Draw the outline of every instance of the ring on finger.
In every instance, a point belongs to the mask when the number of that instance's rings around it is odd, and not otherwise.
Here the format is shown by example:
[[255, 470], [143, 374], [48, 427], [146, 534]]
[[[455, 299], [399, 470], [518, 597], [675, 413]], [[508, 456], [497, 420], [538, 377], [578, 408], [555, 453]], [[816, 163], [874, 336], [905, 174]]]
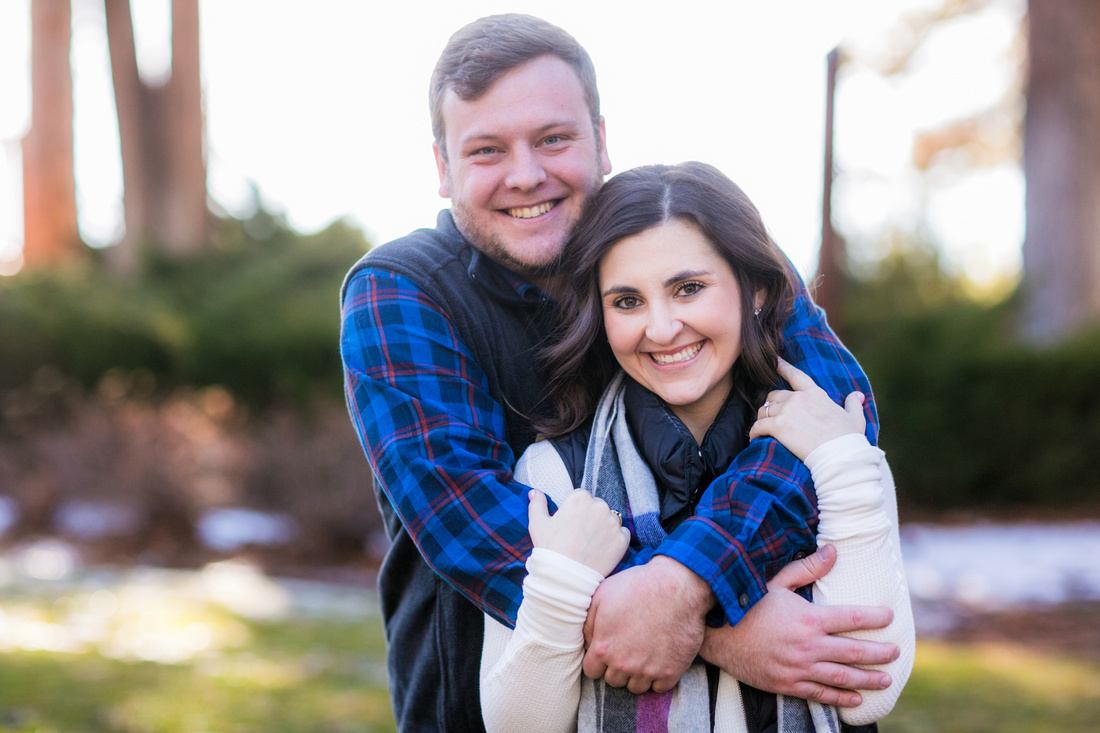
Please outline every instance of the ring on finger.
[[616, 517], [620, 526], [622, 526], [622, 516], [620, 512], [616, 510], [610, 510]]
[[769, 401], [766, 401], [763, 406], [765, 410], [765, 417], [770, 419], [771, 415], [770, 414], [770, 409], [773, 403]]

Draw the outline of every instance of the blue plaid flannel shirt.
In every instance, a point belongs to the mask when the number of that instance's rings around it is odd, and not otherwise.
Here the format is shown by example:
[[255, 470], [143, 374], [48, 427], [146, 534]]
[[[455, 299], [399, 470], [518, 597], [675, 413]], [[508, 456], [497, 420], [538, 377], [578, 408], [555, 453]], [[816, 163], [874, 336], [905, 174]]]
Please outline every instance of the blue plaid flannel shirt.
[[[446, 314], [408, 278], [368, 266], [349, 280], [342, 305], [341, 353], [344, 365], [346, 398], [353, 423], [375, 475], [428, 564], [487, 613], [514, 627], [530, 543], [527, 527], [527, 487], [512, 481], [513, 454], [504, 439], [504, 411], [489, 390], [482, 370], [459, 339]], [[623, 564], [644, 563], [655, 552], [677, 560], [705, 580], [713, 590], [728, 621], [735, 624], [765, 593], [765, 581], [800, 549], [814, 546], [816, 499], [808, 469], [774, 439], [756, 439], [705, 492], [694, 516], [684, 521], [657, 549], [629, 553]], [[784, 357], [807, 373], [837, 402], [856, 389], [867, 395], [868, 439], [877, 444], [878, 423], [869, 383], [857, 362], [831, 331], [801, 283], [794, 309], [784, 329]], [[528, 299], [534, 286], [511, 277], [516, 293]]]

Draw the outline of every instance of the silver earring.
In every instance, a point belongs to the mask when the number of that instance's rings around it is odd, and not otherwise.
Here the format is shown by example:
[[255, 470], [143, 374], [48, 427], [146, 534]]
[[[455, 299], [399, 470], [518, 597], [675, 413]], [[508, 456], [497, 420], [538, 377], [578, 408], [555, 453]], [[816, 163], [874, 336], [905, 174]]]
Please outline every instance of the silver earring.
[[761, 308], [756, 308], [754, 311], [754, 315], [757, 316], [759, 316], [761, 312]]

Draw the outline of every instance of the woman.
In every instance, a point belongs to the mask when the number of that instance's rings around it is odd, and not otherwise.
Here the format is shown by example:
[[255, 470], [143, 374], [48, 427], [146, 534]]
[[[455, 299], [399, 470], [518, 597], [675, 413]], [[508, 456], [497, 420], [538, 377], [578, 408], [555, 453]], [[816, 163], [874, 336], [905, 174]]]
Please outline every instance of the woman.
[[[548, 493], [561, 508], [550, 518], [542, 493], [531, 492], [532, 553], [515, 633], [488, 618], [482, 664], [482, 709], [489, 730], [633, 730], [653, 726], [684, 730], [764, 730], [760, 713], [776, 721], [803, 720], [798, 726], [779, 724], [779, 731], [838, 729], [835, 711], [809, 702], [764, 695], [702, 665], [693, 665], [670, 695], [636, 695], [581, 677], [582, 626], [595, 587], [619, 562], [631, 538], [652, 547], [694, 511], [700, 493], [752, 439], [773, 436], [810, 468], [818, 494], [817, 542], [836, 545], [839, 561], [816, 589], [817, 602], [892, 606], [896, 620], [878, 637], [902, 647], [901, 659], [887, 668], [895, 683], [886, 691], [864, 693], [861, 707], [840, 712], [851, 725], [875, 721], [891, 709], [912, 665], [913, 627], [898, 545], [893, 486], [881, 454], [863, 435], [862, 394], [851, 394], [842, 409], [805, 375], [779, 358], [780, 330], [794, 297], [788, 263], [771, 240], [754, 206], [732, 182], [710, 166], [692, 162], [678, 166], [648, 166], [616, 176], [599, 191], [564, 254], [572, 286], [562, 305], [562, 329], [546, 360], [557, 413], [540, 427], [552, 440], [534, 444], [517, 463], [516, 479]], [[813, 544], [814, 506], [797, 498], [780, 512], [786, 534]], [[768, 392], [783, 376], [793, 389]]]

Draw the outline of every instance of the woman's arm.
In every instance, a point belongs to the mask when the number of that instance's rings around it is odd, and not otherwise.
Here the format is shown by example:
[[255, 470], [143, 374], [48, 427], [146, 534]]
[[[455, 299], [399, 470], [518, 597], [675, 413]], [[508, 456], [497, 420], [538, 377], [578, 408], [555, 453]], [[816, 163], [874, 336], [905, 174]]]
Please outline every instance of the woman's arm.
[[575, 730], [584, 650], [583, 627], [593, 592], [603, 577], [615, 567], [625, 551], [630, 536], [602, 501], [573, 490], [566, 469], [550, 443], [536, 443], [521, 457], [516, 469], [517, 480], [545, 491], [561, 507], [553, 517], [548, 515], [545, 497], [537, 491], [531, 492], [531, 533], [535, 549], [527, 563], [528, 574], [523, 583], [523, 595], [514, 632], [487, 616], [481, 668], [481, 705], [487, 731], [568, 731]]
[[529, 573], [523, 584], [524, 597], [519, 608], [516, 630], [512, 631], [487, 615], [481, 667], [481, 705], [487, 732], [538, 731], [554, 732], [575, 730], [580, 692], [581, 665], [584, 651], [582, 629], [592, 595], [601, 578], [597, 573], [554, 552], [536, 548], [528, 562]]
[[889, 674], [893, 682], [887, 689], [861, 691], [862, 702], [860, 706], [840, 710], [842, 720], [851, 725], [861, 725], [881, 719], [891, 711], [907, 681], [913, 665], [915, 649], [915, 633], [911, 604], [902, 560], [897, 522], [896, 498], [892, 476], [881, 451], [869, 445], [863, 435], [851, 435], [835, 439], [815, 450], [807, 459], [818, 490], [819, 508], [818, 546], [831, 545], [837, 550], [837, 561], [832, 570], [814, 584], [814, 601], [823, 605], [877, 605], [890, 607], [894, 615], [892, 624], [880, 630], [851, 632], [845, 636], [895, 644], [900, 650], [899, 657], [891, 663], [874, 667]]
[[911, 606], [901, 556], [894, 485], [882, 451], [870, 445], [863, 433], [862, 396], [857, 393], [848, 396], [844, 409], [834, 403], [810, 378], [789, 364], [782, 363], [779, 370], [794, 390], [771, 392], [749, 435], [769, 435], [780, 441], [810, 468], [817, 494], [819, 518], [817, 541], [819, 547], [829, 543], [838, 551], [835, 567], [815, 584], [814, 600], [821, 605], [888, 606], [894, 613], [893, 623], [883, 629], [845, 634], [856, 638], [894, 643], [900, 650], [899, 658], [889, 664], [874, 667], [891, 675], [892, 683], [886, 690], [862, 691], [862, 705], [841, 711], [841, 717], [848, 724], [865, 724], [884, 717], [891, 710], [907, 680], [913, 664], [915, 637]]

